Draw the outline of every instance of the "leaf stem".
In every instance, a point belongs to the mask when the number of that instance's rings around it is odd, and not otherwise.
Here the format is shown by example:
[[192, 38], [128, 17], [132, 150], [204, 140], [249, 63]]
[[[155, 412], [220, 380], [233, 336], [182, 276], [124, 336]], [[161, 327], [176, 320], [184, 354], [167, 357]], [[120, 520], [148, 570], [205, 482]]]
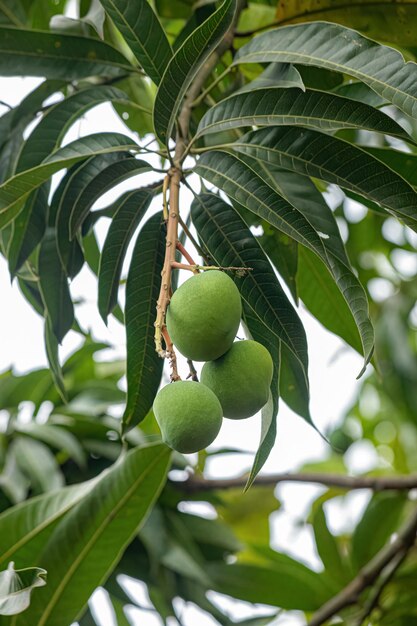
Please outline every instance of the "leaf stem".
[[200, 95], [193, 101], [192, 106], [193, 108], [199, 105], [218, 83], [229, 73], [235, 68], [231, 65], [226, 67], [226, 69], [214, 80], [206, 89], [202, 91]]

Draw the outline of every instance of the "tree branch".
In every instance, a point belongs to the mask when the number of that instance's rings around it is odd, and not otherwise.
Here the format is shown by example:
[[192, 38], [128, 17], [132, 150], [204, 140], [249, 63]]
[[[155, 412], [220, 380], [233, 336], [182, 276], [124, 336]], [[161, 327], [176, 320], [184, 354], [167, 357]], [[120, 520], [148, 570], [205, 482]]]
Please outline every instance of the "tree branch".
[[[300, 483], [311, 483], [331, 487], [337, 487], [348, 490], [369, 489], [376, 491], [394, 490], [405, 491], [417, 488], [417, 474], [393, 476], [349, 476], [316, 472], [290, 474], [282, 473], [258, 476], [255, 481], [255, 485], [272, 486], [283, 482]], [[247, 480], [246, 476], [228, 479], [206, 479], [191, 475], [187, 480], [180, 482], [174, 482], [177, 488], [187, 493], [191, 493], [244, 487]]]
[[344, 589], [325, 604], [315, 613], [308, 624], [308, 626], [320, 626], [343, 609], [349, 606], [356, 604], [362, 592], [376, 581], [387, 566], [403, 552], [407, 553], [414, 544], [416, 539], [417, 527], [417, 507], [410, 518], [399, 532], [396, 539], [391, 543], [386, 544], [365, 567], [360, 570], [358, 574]]

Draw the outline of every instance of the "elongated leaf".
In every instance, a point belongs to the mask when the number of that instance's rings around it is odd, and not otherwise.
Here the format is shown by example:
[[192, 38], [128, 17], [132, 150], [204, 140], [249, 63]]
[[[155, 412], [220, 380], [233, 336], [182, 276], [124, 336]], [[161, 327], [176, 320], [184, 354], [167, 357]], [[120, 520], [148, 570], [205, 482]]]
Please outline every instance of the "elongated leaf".
[[369, 85], [374, 91], [394, 104], [411, 116], [415, 116], [417, 111], [417, 65], [411, 62], [405, 63], [403, 56], [397, 51], [377, 43], [361, 35], [355, 31], [341, 26], [323, 22], [290, 26], [272, 30], [257, 36], [239, 50], [233, 63], [287, 62], [321, 67], [352, 76]]
[[154, 342], [154, 324], [156, 313], [156, 304], [160, 287], [165, 248], [164, 234], [161, 225], [161, 217], [159, 213], [149, 219], [140, 232], [132, 256], [126, 287], [126, 305], [125, 309], [127, 344], [127, 402], [125, 412], [123, 416], [123, 431], [126, 431], [144, 419], [151, 407], [160, 383], [163, 366], [163, 361], [156, 352]]
[[117, 133], [98, 133], [77, 140], [54, 152], [46, 161], [31, 169], [15, 175], [0, 186], [0, 228], [6, 225], [21, 211], [24, 202], [31, 192], [37, 188], [59, 170], [70, 166], [85, 158], [98, 154], [137, 149], [137, 145], [129, 138]]
[[387, 148], [363, 147], [363, 149], [373, 156], [387, 165], [391, 169], [395, 171], [411, 185], [417, 189], [417, 157], [415, 154]]
[[0, 4], [0, 23], [4, 24], [8, 24], [16, 26], [24, 26], [27, 18], [24, 9], [20, 0], [3, 0]]
[[412, 228], [417, 230], [417, 193], [399, 176], [382, 163], [361, 149], [340, 139], [308, 129], [301, 129], [294, 127], [265, 129], [248, 133], [233, 144], [235, 149], [271, 164], [295, 171], [305, 176], [313, 176], [341, 186], [364, 196], [381, 205]]
[[32, 567], [21, 570], [15, 570], [13, 561], [5, 571], [0, 572], [0, 615], [16, 615], [27, 609], [30, 604], [31, 593], [35, 588], [44, 586], [46, 582], [47, 571], [41, 568]]
[[267, 258], [246, 224], [234, 209], [214, 194], [203, 193], [193, 200], [191, 211], [193, 222], [202, 241], [217, 265], [221, 266], [248, 267], [253, 268], [243, 277], [235, 276], [234, 280], [240, 291], [242, 298], [252, 312], [268, 329], [276, 338], [276, 346], [281, 341], [285, 343], [304, 367], [306, 377], [308, 366], [307, 344], [303, 326], [282, 288]]
[[[86, 184], [84, 188], [77, 187], [74, 191], [74, 195], [78, 192], [70, 214], [69, 229], [70, 227], [70, 237], [73, 238], [96, 200], [104, 193], [118, 183], [122, 182], [128, 178], [152, 170], [151, 166], [145, 160], [128, 157], [130, 158], [120, 159], [101, 171]], [[77, 177], [79, 184], [82, 178]], [[91, 174], [92, 167], [89, 171]]]
[[170, 450], [164, 445], [155, 445], [134, 449], [128, 453], [104, 475], [84, 499], [68, 513], [56, 529], [45, 547], [40, 563], [49, 573], [48, 584], [31, 604], [30, 608], [17, 619], [17, 626], [35, 625], [61, 626], [63, 614], [68, 624], [76, 620], [94, 589], [105, 581], [146, 516], [164, 484], [170, 458]]
[[27, 424], [19, 424], [15, 429], [20, 433], [43, 442], [54, 448], [64, 452], [71, 458], [81, 467], [85, 466], [85, 454], [81, 445], [77, 438], [67, 431], [59, 427], [47, 424], [39, 424], [35, 422], [30, 422]]
[[338, 580], [342, 586], [349, 581], [349, 574], [336, 539], [331, 533], [327, 525], [326, 517], [321, 505], [314, 514], [313, 523], [313, 527], [317, 550], [325, 568], [331, 576]]
[[67, 487], [32, 498], [5, 511], [0, 516], [0, 521], [2, 532], [0, 536], [0, 565], [5, 566], [7, 562], [13, 559], [19, 567], [27, 567], [32, 563], [36, 562], [48, 533], [60, 517], [64, 514], [91, 490], [91, 482], [86, 482], [71, 487]]
[[65, 134], [77, 119], [90, 109], [103, 102], [118, 100], [127, 100], [126, 94], [122, 91], [110, 86], [97, 86], [75, 93], [54, 105], [46, 112], [39, 123], [32, 132], [24, 144], [17, 163], [16, 173], [29, 169], [39, 164], [58, 148]]
[[[64, 383], [63, 374], [59, 359], [59, 343], [53, 328], [51, 320], [48, 314], [46, 314], [45, 321], [44, 336], [45, 348], [50, 372], [56, 388], [63, 402], [67, 402], [68, 398]], [[70, 311], [72, 308], [72, 302], [71, 304]]]
[[159, 84], [168, 63], [172, 56], [172, 50], [165, 33], [158, 18], [147, 0], [100, 0], [103, 6], [121, 32], [139, 62], [148, 75], [155, 83]]
[[372, 107], [334, 94], [312, 90], [302, 91], [298, 89], [267, 88], [230, 96], [209, 109], [200, 122], [196, 136], [247, 126], [270, 126], [293, 125], [310, 127], [321, 130], [334, 130], [348, 128], [365, 129], [398, 137], [407, 140], [411, 140], [405, 130], [387, 115]]
[[36, 491], [46, 492], [61, 488], [64, 484], [64, 478], [55, 457], [49, 448], [44, 444], [36, 440], [18, 436], [13, 440], [13, 445], [18, 463], [23, 472], [29, 477]]
[[200, 68], [231, 25], [236, 6], [236, 0], [225, 0], [222, 4], [203, 24], [193, 31], [177, 51], [167, 67], [157, 93], [154, 108], [154, 125], [156, 134], [162, 142], [168, 144], [170, 139], [179, 107], [187, 89]]
[[366, 32], [368, 36], [378, 40], [394, 42], [402, 46], [414, 46], [415, 42], [413, 35], [417, 22], [417, 5], [414, 0], [401, 5], [401, 9], [389, 0], [375, 0], [368, 2], [361, 0], [353, 0], [347, 4], [345, 0], [325, 0], [318, 3], [314, 0], [291, 0], [277, 4], [277, 20], [286, 24], [293, 23], [321, 20], [329, 22], [334, 22]]
[[241, 94], [245, 92], [250, 92], [254, 90], [278, 87], [284, 88], [297, 87], [305, 91], [305, 87], [300, 74], [296, 68], [290, 64], [282, 63], [271, 63], [264, 71], [261, 75], [256, 78], [239, 89], [236, 93]]
[[74, 319], [74, 312], [67, 278], [61, 265], [56, 244], [55, 230], [49, 228], [42, 242], [39, 257], [39, 284], [46, 311], [54, 334], [60, 343], [72, 326]]
[[149, 190], [144, 189], [125, 193], [118, 201], [118, 208], [110, 226], [103, 248], [100, 261], [98, 293], [98, 306], [101, 315], [105, 323], [109, 314], [117, 304], [118, 287], [121, 275], [123, 262], [128, 245], [139, 223], [145, 214], [153, 198], [153, 193]]
[[299, 362], [285, 345], [281, 343], [281, 355], [279, 385], [279, 392], [282, 399], [287, 405], [293, 411], [315, 427], [310, 412], [310, 396], [309, 383], [305, 378], [303, 369], [300, 366]]
[[117, 76], [134, 70], [125, 57], [112, 47], [100, 40], [68, 35], [13, 28], [0, 27], [0, 75], [7, 76], [40, 76], [52, 79], [62, 79], [69, 81], [91, 76]]

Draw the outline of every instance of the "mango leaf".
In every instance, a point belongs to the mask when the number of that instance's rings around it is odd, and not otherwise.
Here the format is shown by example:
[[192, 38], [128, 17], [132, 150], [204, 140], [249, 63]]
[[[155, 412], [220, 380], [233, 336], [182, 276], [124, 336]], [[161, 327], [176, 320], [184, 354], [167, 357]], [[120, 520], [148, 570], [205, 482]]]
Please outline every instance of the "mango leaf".
[[298, 361], [283, 342], [281, 348], [280, 376], [279, 377], [279, 392], [282, 399], [293, 411], [304, 419], [315, 428], [310, 411], [310, 396], [309, 383], [306, 379]]
[[18, 570], [14, 570], [14, 563], [10, 561], [7, 570], [0, 572], [0, 615], [10, 616], [18, 614], [27, 609], [30, 604], [31, 597], [31, 593], [35, 588], [44, 586], [46, 582], [47, 571], [41, 568], [34, 567]]
[[99, 0], [122, 34], [137, 59], [145, 71], [155, 83], [159, 84], [168, 63], [172, 56], [172, 50], [160, 21], [147, 0]]
[[20, 26], [24, 26], [27, 19], [25, 11], [20, 0], [3, 0], [0, 5], [0, 23], [13, 25], [18, 27]]
[[345, 585], [349, 580], [349, 574], [345, 563], [341, 553], [336, 539], [331, 533], [327, 525], [326, 517], [322, 506], [320, 506], [315, 513], [313, 519], [313, 527], [317, 550], [324, 566], [329, 575], [333, 577], [339, 581], [341, 586]]
[[55, 151], [46, 161], [31, 169], [15, 175], [0, 186], [0, 228], [8, 224], [22, 209], [25, 199], [38, 187], [60, 169], [67, 168], [81, 160], [96, 154], [101, 154], [135, 149], [139, 148], [129, 137], [116, 133], [97, 133], [74, 141], [66, 146]]
[[98, 291], [98, 308], [105, 323], [108, 315], [116, 305], [120, 278], [124, 259], [128, 245], [139, 223], [144, 216], [153, 198], [152, 190], [140, 189], [125, 193], [117, 202], [118, 207], [111, 223], [103, 248], [100, 261]]
[[0, 75], [7, 76], [41, 76], [50, 79], [62, 79], [70, 81], [92, 76], [107, 76], [111, 77], [135, 71], [126, 58], [111, 46], [99, 40], [69, 35], [13, 28], [0, 27]]
[[417, 188], [417, 157], [415, 154], [387, 148], [380, 148], [363, 146], [363, 149], [370, 154], [387, 165], [391, 169], [395, 171], [411, 185]]
[[303, 366], [307, 377], [308, 360], [306, 338], [302, 324], [282, 288], [267, 258], [246, 224], [232, 206], [228, 205], [219, 197], [210, 193], [203, 193], [194, 199], [191, 209], [192, 219], [201, 240], [216, 264], [223, 267], [248, 267], [253, 269], [241, 277], [237, 273], [233, 278], [241, 294], [243, 300], [254, 316], [260, 320], [276, 338], [276, 345], [280, 340], [286, 344]]
[[72, 326], [74, 319], [74, 310], [69, 289], [67, 278], [63, 270], [58, 254], [54, 229], [48, 229], [42, 242], [39, 254], [39, 285], [42, 297], [52, 330], [58, 341], [60, 343]]
[[355, 192], [381, 205], [412, 228], [417, 230], [417, 194], [406, 181], [383, 164], [363, 150], [343, 140], [308, 129], [301, 129], [294, 127], [282, 127], [249, 132], [232, 145], [235, 149], [273, 165], [296, 171], [304, 176], [313, 176]]
[[55, 457], [50, 448], [41, 442], [30, 438], [18, 436], [13, 440], [12, 444], [20, 468], [30, 479], [36, 493], [56, 490], [64, 486], [64, 477]]
[[271, 63], [258, 77], [241, 87], [236, 93], [242, 94], [246, 92], [250, 92], [254, 90], [278, 87], [287, 88], [297, 87], [304, 91], [305, 87], [300, 74], [296, 68], [293, 65], [284, 63]]
[[159, 494], [165, 481], [170, 459], [170, 450], [161, 444], [132, 449], [106, 472], [83, 500], [72, 509], [57, 526], [45, 547], [39, 562], [49, 573], [48, 584], [34, 600], [29, 609], [17, 619], [17, 626], [41, 625], [56, 626], [62, 625], [62, 614], [69, 623], [75, 621], [82, 611], [94, 589], [105, 581], [120, 559], [123, 552], [133, 538]]
[[125, 309], [127, 346], [127, 403], [123, 418], [122, 430], [125, 432], [145, 418], [151, 407], [161, 380], [163, 365], [163, 361], [156, 352], [154, 342], [154, 324], [156, 313], [156, 304], [159, 292], [165, 248], [164, 232], [161, 226], [162, 214], [158, 213], [148, 220], [139, 233], [132, 256], [126, 286], [126, 305]]
[[[63, 374], [59, 359], [59, 342], [53, 329], [51, 319], [47, 313], [45, 317], [44, 338], [45, 348], [50, 372], [55, 386], [63, 402], [67, 402], [68, 398], [64, 382]], [[71, 303], [71, 309], [72, 307], [72, 301]]]
[[30, 422], [26, 424], [19, 424], [15, 426], [15, 430], [21, 434], [45, 443], [49, 446], [65, 453], [77, 463], [81, 467], [85, 467], [86, 461], [85, 453], [78, 439], [69, 432], [56, 426], [48, 424], [41, 424], [34, 422]]
[[168, 146], [178, 111], [186, 91], [201, 67], [228, 29], [232, 22], [236, 6], [236, 0], [224, 0], [220, 7], [206, 20], [197, 29], [193, 31], [176, 52], [167, 67], [157, 92], [154, 107], [154, 126], [157, 137]]
[[309, 127], [321, 130], [334, 130], [350, 128], [374, 131], [398, 137], [409, 141], [413, 141], [405, 130], [390, 117], [368, 105], [333, 94], [320, 91], [310, 90], [302, 91], [296, 88], [285, 89], [273, 87], [235, 94], [223, 100], [208, 110], [199, 123], [197, 137], [205, 134], [223, 131], [246, 126], [271, 126], [292, 125]]
[[379, 44], [361, 35], [356, 31], [334, 24], [323, 22], [315, 22], [310, 24], [295, 25], [272, 30], [257, 36], [239, 50], [235, 56], [234, 63], [288, 62], [325, 68], [354, 77], [368, 85], [377, 93], [412, 117], [417, 113], [417, 66], [413, 63], [405, 63], [403, 56], [396, 50]]
[[344, 0], [322, 0], [319, 5], [313, 0], [289, 0], [284, 3], [278, 3], [276, 16], [278, 22], [287, 24], [291, 23], [306, 22], [319, 20], [341, 24], [345, 26], [354, 28], [365, 33], [373, 39], [389, 41], [405, 47], [416, 45], [412, 34], [417, 22], [417, 5], [413, 0], [401, 6], [401, 11], [389, 0], [376, 0], [369, 3], [363, 0], [353, 0], [347, 4]]
[[389, 540], [391, 535], [397, 530], [407, 499], [403, 494], [387, 493], [374, 494], [352, 536], [352, 562], [356, 571], [368, 563], [371, 559]]

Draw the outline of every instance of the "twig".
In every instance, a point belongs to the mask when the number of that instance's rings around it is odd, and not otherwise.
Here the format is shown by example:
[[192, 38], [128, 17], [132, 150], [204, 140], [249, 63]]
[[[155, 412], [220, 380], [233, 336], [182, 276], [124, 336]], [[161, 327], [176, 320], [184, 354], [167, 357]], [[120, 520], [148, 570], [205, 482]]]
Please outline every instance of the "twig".
[[212, 90], [227, 74], [231, 72], [235, 68], [232, 66], [227, 66], [225, 70], [216, 78], [214, 80], [207, 88], [202, 91], [200, 95], [196, 98], [192, 104], [193, 108], [199, 105]]
[[[406, 491], [417, 489], [417, 474], [394, 476], [351, 476], [314, 472], [288, 474], [282, 473], [258, 476], [255, 481], [256, 485], [272, 486], [282, 482], [318, 484], [329, 487], [336, 487], [347, 490], [370, 489], [377, 491], [395, 490]], [[246, 486], [247, 476], [228, 479], [206, 479], [191, 475], [186, 481], [174, 483], [178, 488], [185, 492], [189, 493], [238, 488]]]
[[199, 381], [197, 372], [191, 359], [187, 359], [187, 363], [189, 367], [189, 374], [186, 379], [190, 379], [197, 382]]
[[320, 626], [336, 615], [343, 609], [357, 603], [359, 598], [363, 591], [369, 587], [376, 581], [387, 566], [396, 558], [399, 553], [406, 552], [412, 547], [416, 540], [417, 526], [417, 507], [411, 516], [400, 531], [394, 541], [385, 545], [366, 566], [361, 569], [356, 577], [339, 593], [332, 598], [319, 609], [313, 616], [307, 626]]
[[178, 373], [176, 354], [174, 348], [173, 343], [167, 329], [164, 325], [163, 331], [162, 329], [162, 334], [164, 338], [166, 349], [165, 354], [169, 361], [171, 369], [171, 374], [170, 376], [171, 382], [175, 382], [181, 380], [181, 378]]
[[195, 249], [204, 260], [207, 261], [206, 256], [203, 250], [190, 231], [188, 226], [187, 225], [179, 215], [179, 222], [184, 232], [193, 245]]
[[192, 271], [193, 273], [197, 273], [200, 271], [221, 270], [222, 271], [234, 271], [243, 274], [253, 270], [253, 268], [241, 267], [230, 266], [230, 267], [217, 266], [213, 265], [209, 266], [205, 266], [194, 264], [186, 264], [175, 261], [172, 264], [172, 268], [177, 269], [182, 269]]
[[[191, 256], [180, 241], [178, 240], [176, 244], [177, 248], [177, 249], [188, 262], [191, 266], [195, 266], [195, 268], [197, 268], [197, 265]], [[199, 273], [198, 269], [193, 270], [195, 273]]]

